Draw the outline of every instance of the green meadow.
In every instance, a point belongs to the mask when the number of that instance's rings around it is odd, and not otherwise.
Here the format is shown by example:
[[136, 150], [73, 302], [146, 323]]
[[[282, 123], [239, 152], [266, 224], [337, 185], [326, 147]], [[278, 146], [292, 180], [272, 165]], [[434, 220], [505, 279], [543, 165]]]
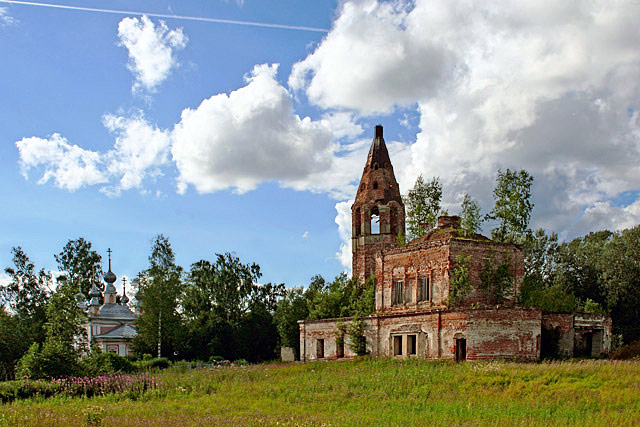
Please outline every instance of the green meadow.
[[459, 364], [419, 360], [364, 359], [284, 365], [278, 364], [191, 369], [176, 367], [153, 373], [158, 387], [138, 394], [111, 394], [89, 398], [79, 397], [34, 398], [6, 403], [0, 406], [0, 425], [52, 426], [63, 425], [145, 426], [150, 425], [173, 426], [203, 425], [222, 426], [409, 426], [413, 425], [472, 426], [538, 425], [581, 426], [640, 426], [640, 362], [595, 360], [524, 364], [501, 362], [468, 362]]

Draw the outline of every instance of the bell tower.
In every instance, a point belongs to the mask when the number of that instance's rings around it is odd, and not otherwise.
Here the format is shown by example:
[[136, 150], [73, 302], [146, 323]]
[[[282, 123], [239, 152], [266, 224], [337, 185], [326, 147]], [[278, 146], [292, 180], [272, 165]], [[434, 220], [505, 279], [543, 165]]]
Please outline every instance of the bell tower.
[[382, 125], [376, 125], [374, 136], [354, 203], [352, 207], [352, 243], [353, 259], [352, 263], [353, 275], [360, 277], [363, 281], [375, 273], [375, 254], [386, 249], [397, 247], [397, 234], [405, 235], [405, 209], [383, 136], [383, 129]]

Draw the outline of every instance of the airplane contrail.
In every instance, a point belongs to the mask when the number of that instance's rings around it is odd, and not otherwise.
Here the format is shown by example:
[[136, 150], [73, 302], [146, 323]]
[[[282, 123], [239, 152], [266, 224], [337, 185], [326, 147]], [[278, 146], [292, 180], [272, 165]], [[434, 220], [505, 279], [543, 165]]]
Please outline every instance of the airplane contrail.
[[94, 8], [45, 3], [16, 0], [0, 0], [1, 3], [30, 6], [46, 7], [51, 8], [81, 11], [104, 13], [127, 15], [136, 15], [140, 16], [144, 15], [154, 17], [172, 19], [177, 19], [217, 23], [235, 25], [239, 25], [260, 27], [282, 29], [319, 32], [328, 33], [327, 29], [314, 27], [290, 25], [268, 23], [248, 21], [234, 20], [204, 17], [153, 13], [108, 9]]

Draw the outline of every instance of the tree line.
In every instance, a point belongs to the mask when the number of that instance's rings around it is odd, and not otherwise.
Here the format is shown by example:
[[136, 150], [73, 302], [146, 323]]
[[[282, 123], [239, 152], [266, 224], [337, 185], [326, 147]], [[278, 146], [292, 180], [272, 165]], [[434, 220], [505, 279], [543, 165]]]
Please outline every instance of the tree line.
[[[262, 275], [258, 263], [244, 263], [233, 253], [215, 254], [214, 259], [194, 262], [186, 272], [177, 262], [168, 238], [160, 234], [153, 239], [147, 267], [132, 280], [143, 312], [137, 321], [138, 334], [132, 343], [138, 358], [148, 355], [187, 360], [242, 359], [252, 362], [274, 359], [281, 345], [299, 350], [299, 320], [364, 316], [375, 311], [375, 285], [373, 277], [363, 284], [343, 273], [330, 282], [316, 275], [306, 287], [286, 288], [284, 284], [258, 284]], [[608, 313], [613, 318], [614, 332], [627, 344], [640, 338], [640, 226], [620, 231], [600, 231], [566, 242], [559, 242], [557, 234], [540, 230], [532, 231], [529, 226], [533, 204], [530, 199], [533, 179], [525, 170], [515, 171], [499, 171], [494, 190], [494, 208], [484, 216], [475, 200], [465, 194], [460, 209], [460, 233], [470, 238], [479, 231], [483, 221], [493, 221], [492, 240], [522, 245], [525, 257], [525, 276], [519, 303], [558, 312], [586, 311]], [[69, 241], [55, 257], [61, 276], [54, 277], [43, 269], [38, 270], [20, 246], [12, 249], [12, 265], [4, 270], [11, 280], [0, 289], [0, 379], [10, 379], [16, 376], [65, 376], [83, 371], [82, 361], [98, 351], [87, 339], [80, 325], [88, 319], [78, 305], [78, 294], [87, 296], [92, 286], [103, 289], [101, 257], [83, 237]], [[447, 213], [441, 209], [442, 186], [437, 176], [427, 181], [420, 176], [405, 198], [407, 213], [407, 236], [397, 236], [400, 244], [425, 234], [434, 227], [437, 216]], [[509, 270], [491, 265], [484, 276], [499, 291]], [[464, 265], [453, 272], [452, 282], [463, 281]]]
[[[468, 235], [478, 233], [483, 222], [490, 221], [494, 226], [491, 230], [491, 237], [494, 241], [519, 244], [524, 251], [525, 275], [523, 285], [519, 298], [519, 303], [526, 306], [537, 307], [549, 312], [598, 312], [610, 315], [613, 322], [613, 332], [617, 339], [627, 344], [640, 339], [640, 225], [620, 231], [595, 231], [566, 242], [560, 242], [556, 233], [542, 229], [532, 230], [529, 225], [534, 205], [531, 200], [531, 186], [534, 178], [525, 170], [513, 171], [509, 169], [498, 171], [496, 182], [493, 192], [494, 208], [483, 216], [479, 205], [468, 194], [464, 195], [460, 210], [461, 233]], [[422, 236], [434, 227], [436, 218], [446, 213], [441, 207], [442, 185], [436, 176], [426, 181], [421, 175], [404, 199], [407, 212], [407, 241]], [[493, 282], [498, 283], [511, 273], [499, 265], [493, 265], [481, 273]], [[460, 275], [464, 275], [464, 268], [460, 268]], [[405, 241], [404, 236], [399, 236], [399, 241]]]

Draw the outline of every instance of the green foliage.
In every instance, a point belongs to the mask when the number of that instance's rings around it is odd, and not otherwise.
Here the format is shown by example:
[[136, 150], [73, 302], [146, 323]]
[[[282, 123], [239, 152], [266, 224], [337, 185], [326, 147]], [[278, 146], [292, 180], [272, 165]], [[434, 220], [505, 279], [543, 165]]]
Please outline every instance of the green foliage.
[[627, 360], [631, 359], [636, 360], [640, 360], [640, 341], [636, 341], [629, 344], [630, 345], [623, 346], [615, 350], [610, 354], [610, 358], [614, 360]]
[[[364, 357], [356, 360], [337, 363], [317, 363], [182, 370], [170, 369], [152, 373], [157, 386], [143, 391], [138, 399], [128, 399], [128, 393], [99, 394], [97, 388], [93, 398], [65, 399], [45, 399], [41, 397], [12, 403], [0, 408], [0, 422], [9, 425], [76, 425], [84, 422], [84, 408], [97, 405], [105, 409], [105, 423], [112, 425], [248, 425], [318, 426], [330, 424], [337, 426], [413, 425], [420, 426], [501, 426], [524, 425], [529, 426], [636, 425], [640, 424], [640, 413], [636, 411], [637, 385], [640, 381], [640, 364], [636, 362], [599, 360], [550, 362], [540, 363], [470, 362], [462, 364], [415, 359], [397, 360]], [[58, 386], [47, 381], [47, 386]]]
[[442, 185], [437, 177], [433, 177], [429, 182], [425, 182], [421, 174], [417, 179], [413, 187], [404, 198], [403, 197], [406, 210], [407, 235], [409, 240], [422, 236], [434, 226], [438, 216], [441, 212]]
[[399, 231], [396, 237], [396, 243], [398, 247], [402, 247], [406, 245], [407, 241], [406, 240], [406, 235]]
[[81, 237], [75, 240], [69, 240], [60, 253], [55, 256], [59, 270], [65, 274], [57, 279], [59, 282], [71, 287], [73, 295], [81, 291], [86, 298], [94, 282], [101, 289], [102, 278], [103, 274], [101, 266], [102, 257], [96, 252], [92, 250], [92, 243]]
[[357, 315], [366, 315], [375, 311], [375, 276], [370, 277], [363, 285], [357, 277], [348, 278], [345, 272], [337, 276], [333, 282], [326, 284], [322, 278], [318, 276], [314, 277], [315, 282], [309, 288], [307, 297], [310, 319], [317, 319], [343, 317], [347, 317]]
[[72, 349], [70, 349], [62, 343], [47, 340], [40, 350], [38, 343], [34, 343], [20, 360], [16, 368], [16, 377], [29, 379], [64, 378], [80, 374], [81, 372], [77, 353]]
[[591, 233], [558, 246], [554, 281], [580, 300], [585, 302], [589, 299], [598, 304], [612, 317], [614, 334], [622, 334], [626, 343], [640, 339], [640, 225], [620, 232], [600, 231]]
[[576, 311], [578, 304], [574, 295], [565, 291], [560, 285], [557, 284], [549, 287], [536, 289], [530, 292], [528, 298], [523, 302], [527, 306], [539, 308], [547, 312], [561, 312], [570, 313]]
[[283, 297], [279, 300], [277, 308], [274, 314], [274, 318], [280, 337], [282, 346], [294, 348], [297, 355], [300, 347], [300, 333], [297, 321], [308, 318], [309, 311], [303, 288], [290, 288], [285, 290]]
[[19, 348], [15, 350], [20, 355], [24, 354], [33, 342], [42, 343], [45, 338], [45, 331], [44, 326], [46, 319], [46, 308], [47, 298], [53, 283], [52, 275], [43, 269], [36, 273], [34, 265], [19, 246], [12, 249], [14, 267], [5, 268], [5, 273], [9, 276], [10, 282], [4, 286], [0, 286], [0, 303], [8, 303], [18, 328], [13, 332], [21, 338]]
[[99, 351], [92, 351], [88, 357], [83, 358], [80, 362], [83, 374], [89, 377], [95, 377], [103, 375], [108, 375], [120, 373], [129, 373], [135, 370], [134, 364], [126, 358], [113, 353], [103, 353]]
[[186, 318], [189, 338], [185, 355], [193, 359], [206, 360], [215, 355], [223, 356], [231, 360], [242, 358], [255, 362], [274, 359], [278, 341], [278, 333], [273, 315], [278, 305], [278, 299], [285, 294], [284, 284], [268, 284], [260, 285], [255, 282], [261, 277], [260, 268], [256, 263], [244, 264], [233, 254], [227, 253], [223, 255], [217, 253], [215, 263], [203, 259], [193, 264], [187, 278], [187, 284], [182, 304]]
[[469, 235], [480, 233], [480, 228], [482, 221], [481, 211], [478, 203], [469, 196], [469, 194], [465, 194], [463, 201], [461, 205], [460, 224], [461, 228]]
[[166, 369], [170, 367], [169, 359], [165, 357], [158, 357], [154, 358], [139, 360], [134, 362], [133, 365], [137, 370], [147, 370], [145, 371], [151, 370]]
[[143, 312], [137, 321], [138, 334], [134, 339], [133, 344], [137, 354], [150, 353], [158, 353], [158, 343], [161, 343], [161, 354], [174, 358], [181, 351], [184, 340], [184, 328], [182, 316], [178, 309], [183, 291], [181, 276], [182, 268], [175, 263], [175, 256], [168, 239], [160, 233], [153, 241], [148, 269], [143, 272], [138, 280], [138, 297], [143, 303]]
[[554, 282], [556, 275], [557, 267], [558, 237], [556, 233], [552, 233], [548, 236], [543, 229], [538, 229], [527, 238], [523, 244], [525, 275], [523, 288], [520, 295], [521, 301], [525, 301], [528, 297], [528, 291], [551, 286]]
[[605, 314], [605, 312], [602, 306], [598, 303], [594, 301], [589, 298], [587, 298], [587, 299], [582, 307], [580, 311], [587, 313]]
[[488, 259], [484, 264], [479, 275], [480, 281], [480, 288], [486, 290], [489, 304], [503, 304], [512, 294], [514, 280], [514, 276], [511, 271], [511, 258], [506, 256], [498, 263], [491, 252]]
[[362, 318], [356, 315], [351, 321], [348, 326], [346, 331], [349, 338], [349, 348], [355, 353], [360, 356], [367, 354], [366, 343], [365, 328], [365, 324]]
[[531, 196], [531, 185], [533, 181], [533, 177], [525, 170], [515, 171], [508, 169], [504, 172], [498, 169], [498, 176], [496, 182], [496, 186], [493, 191], [495, 205], [492, 211], [484, 217], [485, 219], [498, 221], [498, 226], [492, 230], [492, 239], [500, 242], [522, 243], [530, 233], [529, 224], [532, 209], [534, 205], [530, 200]]
[[261, 277], [260, 268], [257, 264], [242, 264], [239, 258], [229, 253], [222, 255], [216, 253], [216, 263], [204, 260], [193, 263], [187, 280], [188, 284], [183, 303], [187, 317], [192, 318], [205, 311], [214, 311], [216, 315], [232, 323], [238, 322], [240, 318], [249, 308], [251, 297], [259, 290], [255, 282]]
[[51, 342], [55, 342], [65, 347], [69, 351], [79, 355], [79, 352], [86, 351], [88, 347], [86, 331], [80, 326], [87, 318], [77, 304], [74, 290], [69, 286], [64, 284], [57, 287], [57, 292], [53, 293], [50, 298], [46, 309], [47, 321], [45, 324], [46, 336], [46, 343]]
[[472, 289], [472, 284], [469, 273], [470, 266], [469, 265], [471, 256], [456, 255], [456, 263], [453, 269], [453, 273], [450, 282], [449, 294], [447, 304], [450, 308], [460, 304]]
[[89, 406], [82, 411], [85, 417], [85, 423], [89, 426], [100, 426], [104, 418], [104, 408], [100, 406]]
[[24, 343], [23, 338], [16, 332], [20, 330], [20, 326], [15, 316], [10, 315], [6, 312], [4, 307], [0, 306], [0, 381], [10, 380], [14, 378], [14, 371], [16, 364], [23, 354]]
[[[81, 397], [86, 403], [90, 398], [97, 397], [101, 399], [108, 395], [114, 395], [125, 399], [136, 400], [147, 392], [158, 388], [159, 384], [153, 377], [146, 373], [129, 375], [118, 374], [112, 375], [104, 375], [92, 378], [86, 377], [59, 378], [46, 380], [21, 380], [0, 383], [0, 401], [5, 403], [21, 399], [32, 399], [37, 402], [45, 398], [60, 397], [66, 398]], [[60, 400], [54, 400], [58, 406], [68, 406], [59, 404]], [[33, 425], [42, 425], [42, 418], [38, 422]], [[54, 423], [59, 426], [64, 423]]]

